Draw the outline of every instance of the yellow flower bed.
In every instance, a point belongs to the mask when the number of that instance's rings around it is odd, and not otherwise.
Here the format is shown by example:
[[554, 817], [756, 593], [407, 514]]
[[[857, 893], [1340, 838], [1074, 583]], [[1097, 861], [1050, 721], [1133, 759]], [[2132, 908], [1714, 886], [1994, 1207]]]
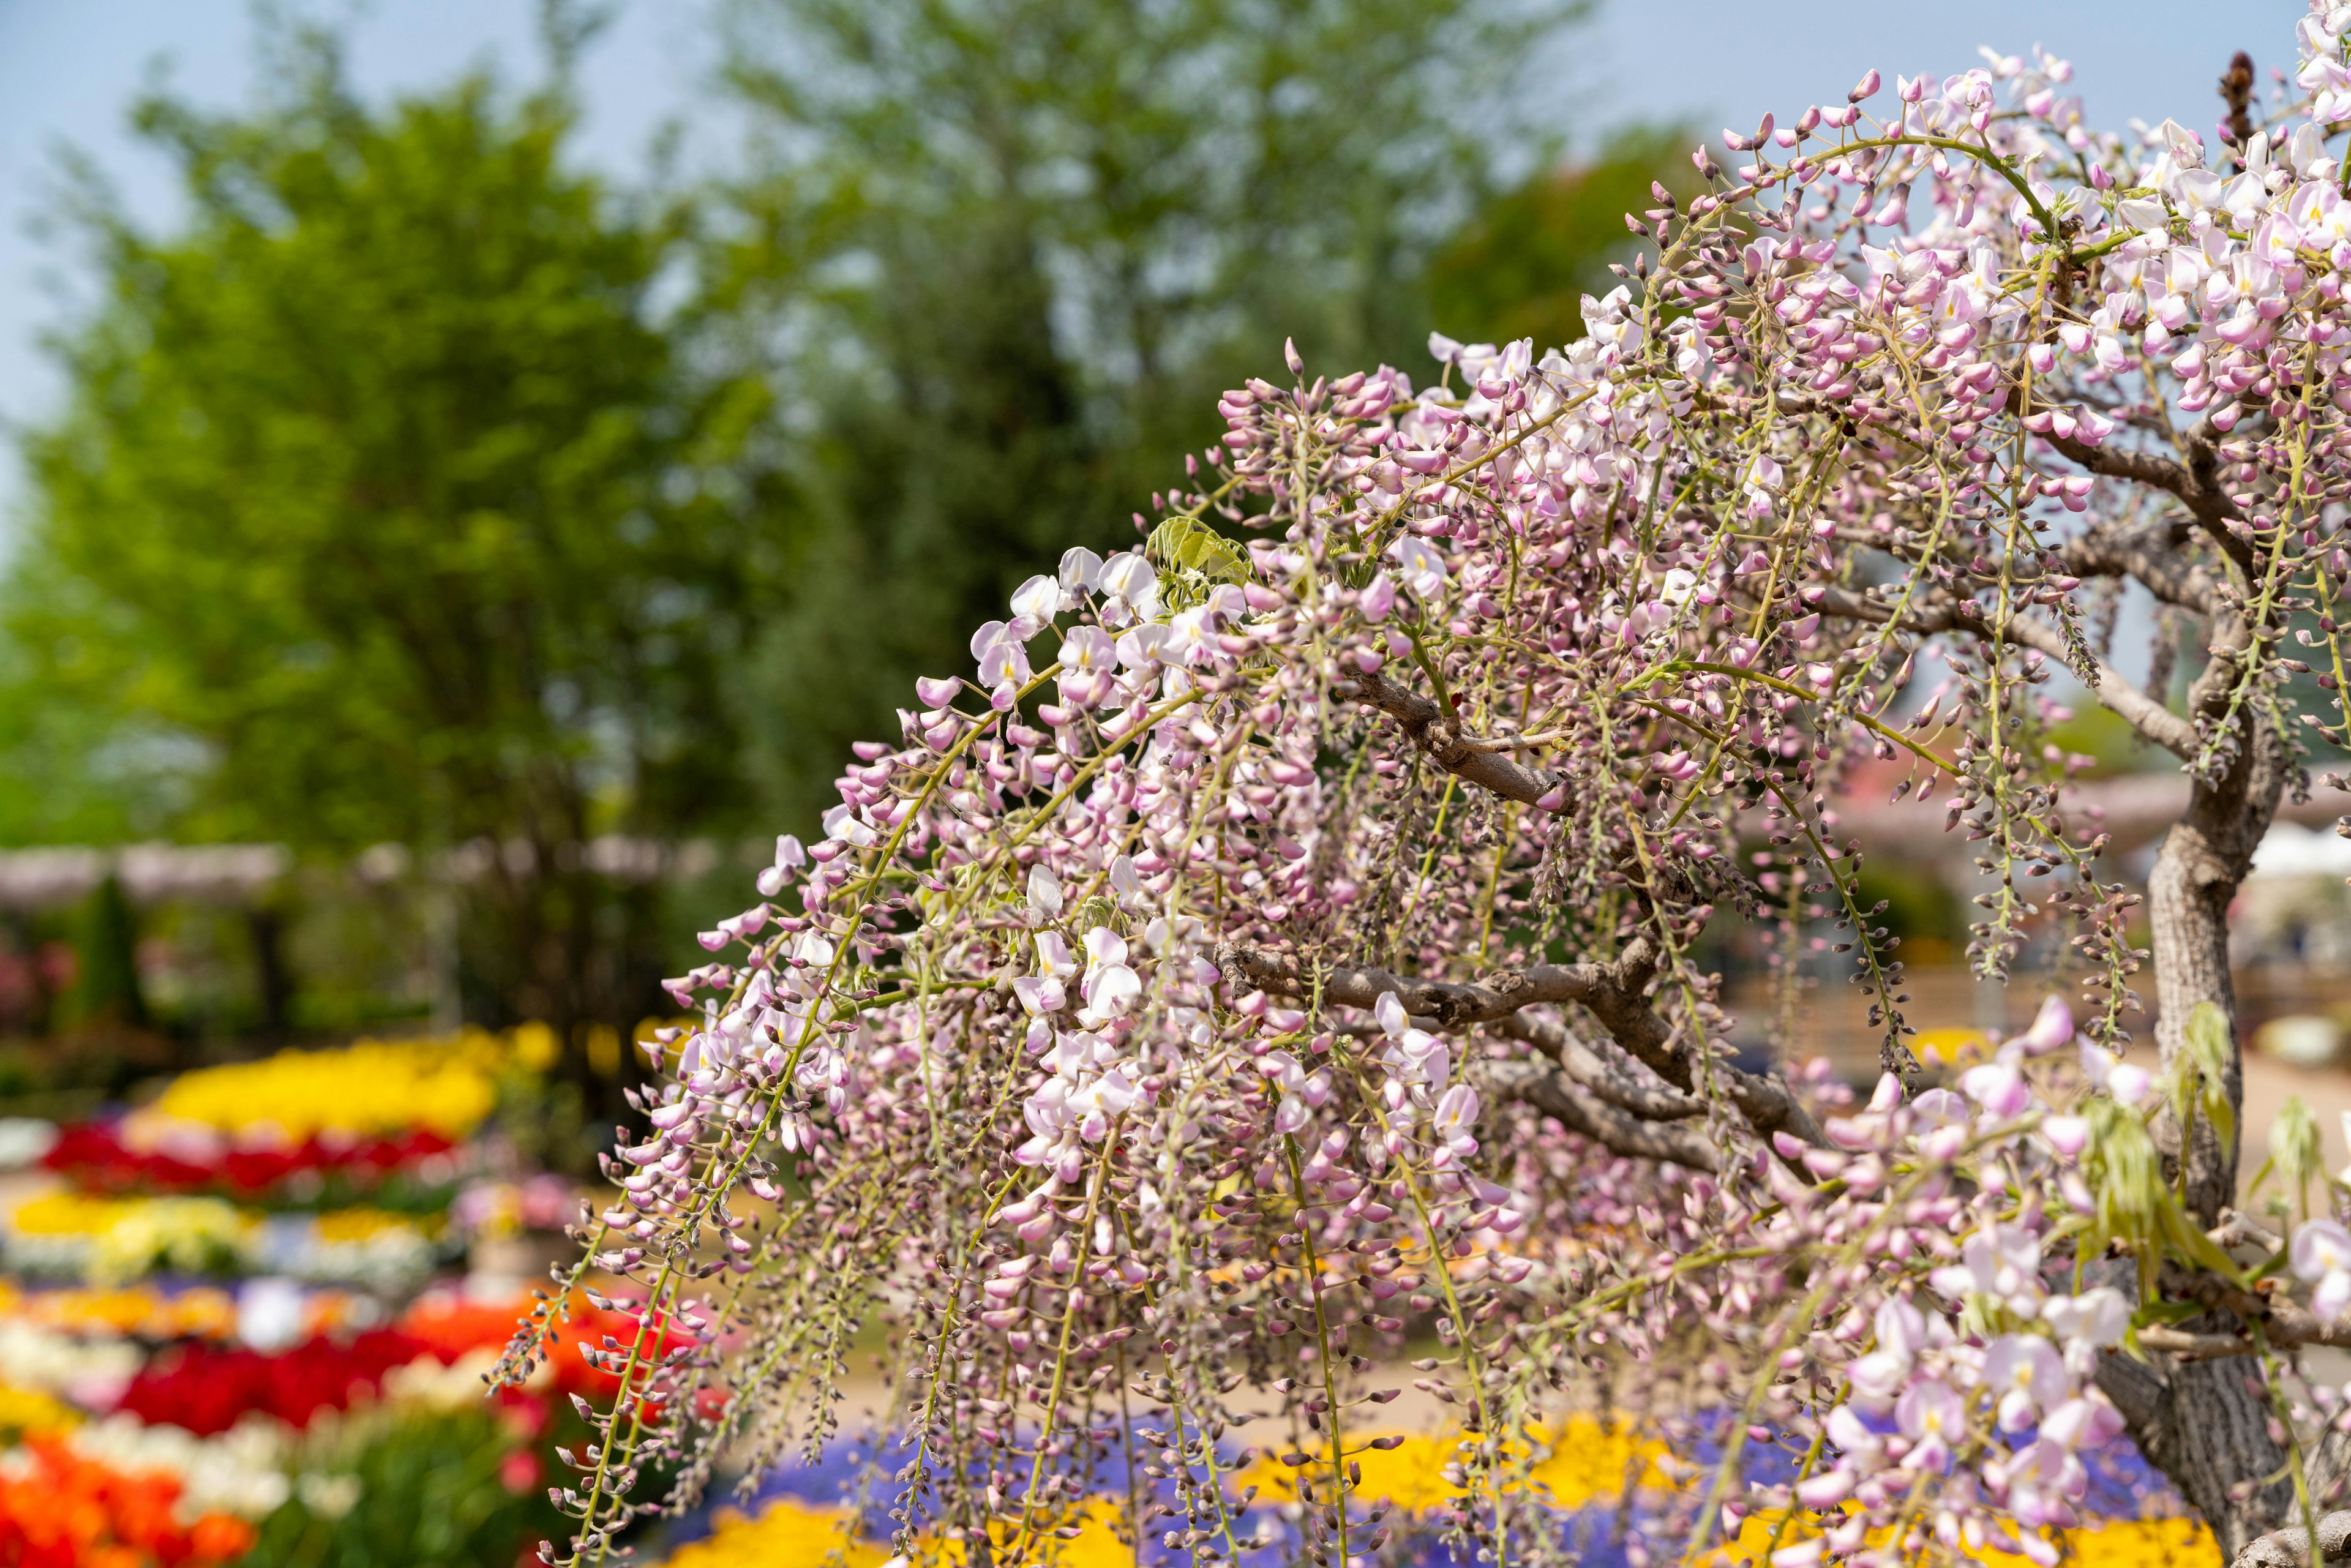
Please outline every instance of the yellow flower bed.
[[843, 1568], [875, 1568], [888, 1558], [887, 1551], [850, 1533], [852, 1521], [846, 1510], [819, 1508], [783, 1499], [766, 1507], [753, 1519], [731, 1509], [719, 1513], [713, 1535], [683, 1548], [668, 1559], [666, 1568], [817, 1568], [837, 1556]]
[[315, 1234], [319, 1242], [327, 1244], [363, 1243], [379, 1239], [387, 1233], [413, 1231], [429, 1238], [436, 1237], [444, 1227], [438, 1217], [417, 1216], [369, 1207], [353, 1207], [323, 1212], [315, 1217]]
[[[2180, 1564], [2218, 1562], [2220, 1555], [2217, 1542], [2200, 1521], [2186, 1518], [2100, 1521], [2075, 1529], [2046, 1531], [2046, 1539], [2057, 1546], [2067, 1568], [2174, 1568]], [[1771, 1512], [1746, 1516], [1735, 1544], [1710, 1553], [1707, 1561], [1719, 1568], [1763, 1561], [1780, 1516]], [[2026, 1555], [1987, 1549], [1973, 1550], [1947, 1560], [1997, 1568], [2035, 1568]], [[1822, 1531], [1808, 1515], [1781, 1531], [1777, 1544], [1782, 1548], [1817, 1538]], [[1886, 1531], [1873, 1531], [1870, 1545], [1884, 1545]], [[1947, 1561], [1930, 1553], [1928, 1562]]]
[[82, 1423], [81, 1412], [47, 1393], [0, 1383], [0, 1439], [14, 1442], [28, 1437], [37, 1437], [64, 1432]]
[[[879, 1568], [888, 1555], [886, 1546], [851, 1533], [854, 1521], [849, 1512], [783, 1498], [752, 1516], [723, 1510], [709, 1538], [685, 1546], [667, 1559], [666, 1568], [819, 1568], [836, 1561], [845, 1568]], [[1652, 1462], [1666, 1450], [1656, 1443], [1634, 1439], [1627, 1427], [1577, 1416], [1561, 1427], [1552, 1456], [1536, 1466], [1528, 1479], [1566, 1511], [1620, 1500], [1629, 1474], [1641, 1488], [1668, 1484]], [[2191, 1519], [2103, 1521], [2055, 1535], [2069, 1568], [2160, 1568], [2214, 1560], [2218, 1550], [2204, 1525]], [[1406, 1511], [1422, 1512], [1459, 1492], [1443, 1482], [1440, 1472], [1455, 1457], [1459, 1434], [1411, 1437], [1394, 1451], [1364, 1453], [1361, 1499], [1386, 1498]], [[1081, 1527], [1075, 1539], [1040, 1543], [1057, 1568], [1131, 1568], [1135, 1556], [1115, 1533], [1122, 1509], [1114, 1500], [1097, 1497], [1082, 1501], [1068, 1521]], [[1708, 1556], [1715, 1563], [1759, 1562], [1771, 1537], [1773, 1519], [1752, 1514], [1745, 1520], [1737, 1543]], [[1236, 1485], [1258, 1484], [1266, 1499], [1294, 1500], [1296, 1471], [1262, 1460], [1236, 1476]], [[968, 1555], [959, 1543], [926, 1541], [924, 1561], [961, 1564]], [[2022, 1555], [1984, 1551], [1966, 1558], [1987, 1568], [2032, 1568]], [[1807, 1524], [1782, 1533], [1783, 1547], [1818, 1533]]]
[[[843, 1568], [876, 1568], [889, 1556], [885, 1546], [849, 1533], [855, 1521], [846, 1511], [816, 1507], [788, 1498], [768, 1504], [754, 1518], [728, 1509], [718, 1513], [712, 1536], [684, 1547], [665, 1561], [664, 1568], [820, 1568], [837, 1561]], [[1134, 1568], [1135, 1554], [1114, 1532], [1122, 1512], [1115, 1502], [1099, 1498], [1081, 1501], [1073, 1514], [1054, 1522], [1078, 1524], [1080, 1534], [1065, 1541], [1049, 1535], [1035, 1543], [1026, 1561], [1051, 1563], [1055, 1568]], [[925, 1539], [920, 1562], [960, 1565], [969, 1559], [963, 1543]], [[994, 1558], [1001, 1562], [1018, 1531], [1007, 1523], [991, 1531], [999, 1536]]]
[[98, 1287], [120, 1286], [159, 1268], [188, 1273], [263, 1270], [308, 1279], [382, 1286], [420, 1280], [434, 1261], [434, 1246], [444, 1228], [440, 1219], [361, 1207], [299, 1216], [268, 1216], [213, 1198], [165, 1197], [104, 1198], [59, 1190], [21, 1202], [7, 1215], [5, 1256], [11, 1267], [39, 1275], [78, 1277]]
[[312, 1051], [284, 1051], [263, 1061], [198, 1070], [177, 1078], [150, 1109], [153, 1116], [237, 1134], [268, 1127], [287, 1142], [298, 1143], [319, 1133], [388, 1135], [422, 1125], [455, 1140], [468, 1134], [495, 1108], [495, 1069], [507, 1055], [529, 1056], [537, 1037], [504, 1043], [486, 1031], [469, 1030], [446, 1039], [402, 1041], [361, 1040], [341, 1049]]
[[232, 1265], [246, 1251], [260, 1222], [219, 1199], [181, 1197], [102, 1198], [60, 1190], [19, 1204], [9, 1216], [9, 1252], [11, 1263], [45, 1274], [75, 1273], [100, 1285], [128, 1281], [159, 1266], [188, 1272], [204, 1272]]
[[144, 1286], [112, 1289], [67, 1289], [26, 1292], [0, 1280], [0, 1318], [20, 1321], [64, 1333], [167, 1340], [181, 1338], [226, 1339], [235, 1333], [236, 1303], [228, 1291], [203, 1286], [168, 1295]]
[[[1524, 1481], [1558, 1507], [1572, 1511], [1593, 1503], [1612, 1503], [1623, 1496], [1628, 1478], [1639, 1489], [1668, 1485], [1656, 1462], [1668, 1452], [1661, 1443], [1636, 1438], [1629, 1427], [1580, 1415], [1570, 1417], [1554, 1435], [1543, 1435], [1551, 1452], [1529, 1469]], [[1363, 1478], [1356, 1494], [1365, 1500], [1386, 1499], [1405, 1511], [1422, 1512], [1463, 1493], [1465, 1489], [1447, 1484], [1441, 1472], [1457, 1458], [1461, 1433], [1439, 1435], [1405, 1434], [1396, 1448], [1362, 1452]], [[1259, 1458], [1234, 1479], [1237, 1487], [1256, 1486], [1268, 1499], [1295, 1500], [1300, 1475], [1313, 1475], [1315, 1467], [1296, 1470], [1270, 1456]]]

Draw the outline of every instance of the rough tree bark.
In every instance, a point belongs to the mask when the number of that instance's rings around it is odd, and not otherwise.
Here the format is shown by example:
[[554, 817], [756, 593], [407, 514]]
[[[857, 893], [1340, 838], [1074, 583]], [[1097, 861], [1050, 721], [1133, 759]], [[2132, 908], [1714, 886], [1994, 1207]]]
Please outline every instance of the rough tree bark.
[[[2151, 946], [2158, 1009], [2156, 1036], [2167, 1070], [2184, 1050], [2188, 1017], [2198, 1003], [2213, 1002], [2229, 1019], [2232, 1040], [2222, 1086], [2238, 1124], [2225, 1139], [2207, 1118], [2196, 1117], [2185, 1155], [2187, 1206], [2208, 1228], [2235, 1199], [2241, 1130], [2242, 1071], [2228, 948], [2228, 910], [2276, 810], [2288, 763], [2283, 741], [2272, 726], [2262, 722], [2222, 779], [2194, 784], [2187, 811], [2165, 839], [2149, 880]], [[2170, 1478], [2214, 1531], [2225, 1559], [2234, 1561], [2258, 1540], [2298, 1521], [2299, 1509], [2284, 1448], [2272, 1437], [2270, 1402], [2242, 1359], [2189, 1360], [2158, 1352], [2143, 1363], [2112, 1351], [2104, 1357], [2096, 1380], [2122, 1414], [2147, 1460]], [[2169, 1162], [2180, 1159], [2179, 1130], [2168, 1123], [2158, 1130]], [[2198, 1331], [2236, 1327], [2233, 1315], [2218, 1312], [2188, 1326]], [[2313, 1469], [2340, 1471], [2344, 1455], [2323, 1451]]]

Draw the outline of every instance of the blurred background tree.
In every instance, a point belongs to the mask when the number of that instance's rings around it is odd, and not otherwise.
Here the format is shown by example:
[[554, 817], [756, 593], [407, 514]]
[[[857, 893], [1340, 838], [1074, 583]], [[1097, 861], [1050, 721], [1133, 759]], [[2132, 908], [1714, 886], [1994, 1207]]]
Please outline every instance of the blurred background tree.
[[1682, 151], [1692, 139], [1687, 131], [1641, 126], [1618, 132], [1588, 162], [1553, 163], [1486, 202], [1431, 257], [1426, 276], [1429, 311], [1449, 334], [1462, 340], [1500, 342], [1531, 337], [1540, 348], [1573, 341], [1584, 334], [1581, 299], [1614, 286], [1605, 269], [1630, 251], [1625, 216], [1656, 206], [1653, 182], [1685, 195], [1700, 184]]
[[350, 92], [331, 38], [304, 32], [279, 38], [275, 96], [249, 113], [210, 116], [164, 96], [139, 104], [137, 124], [179, 164], [191, 214], [175, 234], [144, 233], [87, 177], [76, 215], [105, 279], [103, 307], [58, 340], [73, 389], [67, 408], [26, 446], [40, 502], [8, 584], [8, 628], [43, 701], [112, 717], [110, 743], [177, 743], [194, 756], [175, 832], [346, 852], [390, 840], [430, 854], [481, 841], [467, 955], [485, 1022], [540, 1018], [574, 1040], [590, 1019], [632, 1022], [650, 1008], [662, 959], [647, 903], [589, 872], [580, 845], [601, 831], [665, 837], [746, 821], [736, 721], [720, 698], [750, 610], [766, 601], [781, 510], [757, 447], [770, 400], [759, 380], [692, 373], [693, 312], [658, 309], [655, 296], [686, 235], [676, 212], [616, 196], [561, 157], [574, 114], [560, 56], [549, 87], [513, 99], [476, 74], [435, 95], [372, 110]]
[[[1217, 436], [1214, 392], [1278, 367], [1285, 336], [1322, 363], [1426, 365], [1434, 256], [1488, 229], [1507, 244], [1562, 220], [1579, 226], [1629, 178], [1630, 149], [1583, 205], [1542, 203], [1561, 140], [1542, 125], [1532, 68], [1582, 5], [1465, 0], [737, 0], [730, 14], [728, 79], [758, 126], [752, 166], [732, 190], [734, 304], [778, 347], [807, 434], [809, 522], [794, 568], [790, 608], [768, 625], [743, 690], [758, 771], [789, 819], [819, 805], [852, 737], [893, 733], [913, 675], [965, 670], [969, 628], [1002, 612], [1009, 590], [1070, 545], [1130, 545], [1146, 496], [1178, 481], [1185, 453]], [[1604, 277], [1604, 253], [1626, 247], [1619, 206], [1592, 235], [1553, 236], [1528, 280], [1543, 294]], [[1447, 330], [1477, 334], [1520, 308], [1518, 297], [1454, 281]]]

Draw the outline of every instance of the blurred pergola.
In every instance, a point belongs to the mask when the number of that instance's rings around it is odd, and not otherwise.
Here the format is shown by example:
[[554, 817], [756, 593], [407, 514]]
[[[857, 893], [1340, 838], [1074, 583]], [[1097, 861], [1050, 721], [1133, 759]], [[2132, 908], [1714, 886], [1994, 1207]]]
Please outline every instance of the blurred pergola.
[[[88, 897], [111, 876], [134, 905], [184, 903], [249, 908], [269, 904], [300, 863], [289, 846], [269, 843], [183, 845], [148, 843], [109, 848], [65, 846], [0, 851], [0, 912], [30, 913], [72, 905]], [[351, 858], [343, 868], [363, 885], [386, 886], [414, 879], [435, 885], [468, 885], [497, 874], [524, 879], [539, 873], [542, 852], [526, 841], [476, 841], [425, 855], [399, 844], [376, 844]], [[675, 843], [609, 834], [550, 852], [560, 872], [582, 870], [625, 882], [687, 880], [709, 873], [721, 864], [722, 846], [704, 839]], [[766, 854], [755, 845], [745, 848], [745, 865], [766, 864]]]

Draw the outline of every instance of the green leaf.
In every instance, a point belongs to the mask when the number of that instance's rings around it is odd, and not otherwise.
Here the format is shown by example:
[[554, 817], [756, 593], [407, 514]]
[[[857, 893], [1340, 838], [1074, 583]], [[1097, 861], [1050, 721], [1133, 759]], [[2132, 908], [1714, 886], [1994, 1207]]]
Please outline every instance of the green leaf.
[[2218, 1005], [2209, 1000], [2197, 1003], [2191, 1010], [2185, 1033], [2185, 1043], [2200, 1071], [2215, 1082], [2224, 1077], [2234, 1049], [2227, 1016]]
[[[2186, 1059], [2191, 1061], [2200, 1080], [2200, 1103], [2203, 1113], [2224, 1145], [2236, 1135], [2235, 1113], [2226, 1096], [2226, 1075], [2235, 1051], [2227, 1017], [2217, 1004], [2204, 1000], [2192, 1009], [2185, 1033]], [[2185, 1105], [2180, 1105], [2181, 1122], [2186, 1124]], [[2181, 1088], [2188, 1088], [2183, 1076]]]
[[2167, 1193], [2159, 1214], [2166, 1238], [2177, 1251], [2196, 1265], [2240, 1285], [2243, 1283], [2241, 1271], [2231, 1259], [2198, 1227], [2175, 1198]]
[[2274, 1120], [2270, 1134], [2270, 1148], [2282, 1174], [2289, 1180], [2304, 1182], [2319, 1173], [2322, 1159], [2320, 1133], [2314, 1114], [2301, 1096], [2288, 1097]]
[[1163, 520], [1151, 533], [1145, 543], [1146, 555], [1165, 566], [1194, 571], [1212, 580], [1238, 585], [1249, 581], [1253, 575], [1244, 549], [1196, 518], [1176, 514]]
[[1108, 898], [1098, 894], [1087, 898], [1079, 903], [1069, 917], [1067, 923], [1071, 930], [1081, 935], [1097, 927], [1107, 926], [1123, 935], [1124, 922], [1115, 904]]

